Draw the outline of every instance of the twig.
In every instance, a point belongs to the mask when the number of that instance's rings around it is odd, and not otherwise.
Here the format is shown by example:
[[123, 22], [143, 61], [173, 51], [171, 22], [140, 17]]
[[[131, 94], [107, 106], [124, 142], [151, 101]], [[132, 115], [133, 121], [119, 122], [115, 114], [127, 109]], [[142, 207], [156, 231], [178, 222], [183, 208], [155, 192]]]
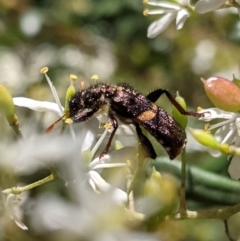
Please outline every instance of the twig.
[[52, 174], [47, 177], [36, 182], [30, 184], [23, 187], [14, 187], [6, 189], [1, 192], [5, 193], [19, 195], [25, 191], [29, 190], [36, 187], [46, 183], [54, 179], [55, 178], [54, 174]]
[[185, 147], [182, 151], [182, 156], [181, 154], [182, 159], [181, 166], [181, 180], [180, 197], [180, 204], [179, 213], [183, 215], [185, 214], [187, 208], [186, 205], [186, 166], [185, 151]]
[[234, 240], [231, 236], [229, 232], [229, 230], [227, 220], [224, 220], [224, 224], [225, 230], [226, 235], [230, 241], [234, 241]]

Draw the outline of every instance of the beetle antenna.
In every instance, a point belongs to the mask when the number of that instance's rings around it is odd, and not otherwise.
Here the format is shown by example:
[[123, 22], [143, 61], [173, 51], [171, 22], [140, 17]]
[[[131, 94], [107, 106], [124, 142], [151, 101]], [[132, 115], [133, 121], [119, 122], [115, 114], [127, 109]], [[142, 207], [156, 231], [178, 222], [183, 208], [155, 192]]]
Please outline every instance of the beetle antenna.
[[67, 113], [66, 112], [63, 116], [50, 125], [45, 131], [45, 133], [48, 133], [52, 131], [52, 130], [58, 123], [59, 122], [65, 117]]

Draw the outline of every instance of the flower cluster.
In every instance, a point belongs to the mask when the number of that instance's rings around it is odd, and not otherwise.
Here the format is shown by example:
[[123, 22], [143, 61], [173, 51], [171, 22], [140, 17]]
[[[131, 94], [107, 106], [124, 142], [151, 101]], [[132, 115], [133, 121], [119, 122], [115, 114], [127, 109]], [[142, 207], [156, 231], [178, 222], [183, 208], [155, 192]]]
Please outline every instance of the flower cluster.
[[[141, 175], [142, 179], [142, 169], [145, 159], [145, 154], [137, 151], [137, 138], [134, 128], [130, 125], [120, 124], [114, 138], [114, 148], [110, 148], [109, 152], [99, 160], [99, 155], [106, 145], [109, 134], [111, 130], [107, 122], [108, 118], [105, 114], [92, 118], [77, 125], [71, 125], [67, 115], [68, 106], [63, 107], [60, 102], [56, 91], [45, 70], [41, 71], [46, 76], [57, 103], [37, 101], [21, 97], [16, 97], [8, 103], [38, 111], [52, 112], [60, 116], [62, 120], [67, 121], [71, 134], [65, 131], [60, 135], [51, 130], [57, 122], [47, 129], [50, 133], [39, 135], [35, 134], [5, 148], [0, 153], [13, 173], [29, 175], [43, 168], [50, 170], [51, 174], [45, 178], [25, 186], [7, 188], [0, 193], [6, 197], [6, 202], [0, 203], [0, 208], [4, 209], [5, 214], [4, 218], [12, 219], [23, 231], [28, 229], [21, 221], [21, 209], [19, 205], [21, 194], [33, 188], [53, 180], [57, 177], [65, 184], [63, 188], [67, 198], [51, 193], [43, 193], [36, 197], [27, 197], [24, 215], [28, 212], [28, 219], [32, 228], [38, 232], [49, 232], [62, 231], [84, 240], [116, 240], [138, 240], [143, 238], [152, 241], [160, 240], [154, 234], [135, 231], [128, 228], [130, 221], [134, 225], [157, 213], [160, 218], [172, 213], [176, 212], [178, 196], [178, 183], [173, 177], [163, 177], [154, 168], [152, 174], [141, 187], [145, 192], [136, 200], [131, 191]], [[70, 95], [75, 93], [71, 77], [71, 83], [66, 95], [66, 101]], [[142, 203], [141, 213], [135, 210], [135, 204]], [[5, 164], [0, 159], [0, 166]]]
[[240, 6], [238, 1], [214, 0], [200, 0], [193, 6], [191, 5], [189, 0], [175, 0], [171, 1], [157, 0], [145, 0], [142, 2], [146, 5], [157, 7], [158, 8], [149, 10], [147, 8], [144, 12], [144, 16], [151, 15], [163, 15], [159, 19], [153, 22], [148, 28], [147, 35], [149, 38], [153, 38], [162, 33], [169, 25], [176, 18], [176, 27], [178, 31], [183, 27], [186, 20], [190, 15], [190, 12], [195, 12], [201, 14], [216, 10], [220, 8], [224, 8], [233, 7], [237, 8], [239, 12]]
[[144, 11], [144, 15], [151, 15], [160, 14], [164, 16], [155, 21], [149, 26], [148, 30], [147, 35], [149, 38], [153, 38], [162, 33], [175, 18], [176, 20], [176, 24], [177, 30], [178, 30], [182, 28], [186, 20], [189, 16], [190, 15], [189, 10], [191, 7], [188, 0], [179, 1], [175, 3], [168, 2], [164, 1], [159, 1], [146, 0], [144, 3], [151, 6], [156, 6], [160, 8], [158, 9], [150, 10], [146, 10]]
[[[133, 164], [136, 158], [136, 152], [137, 139], [134, 135], [133, 128], [128, 125], [120, 125], [116, 134], [117, 138], [116, 147], [99, 160], [99, 149], [103, 147], [104, 143], [112, 129], [110, 128], [99, 128], [101, 121], [107, 122], [107, 118], [101, 116], [98, 120], [95, 116], [86, 122], [83, 122], [75, 131], [73, 125], [69, 125], [71, 136], [64, 134], [60, 136], [55, 136], [55, 134], [51, 134], [51, 145], [49, 145], [47, 135], [41, 136], [35, 136], [23, 139], [20, 144], [15, 146], [13, 152], [1, 153], [11, 160], [8, 164], [15, 169], [16, 172], [23, 173], [33, 172], [44, 166], [55, 165], [59, 165], [58, 159], [67, 168], [62, 171], [60, 176], [71, 176], [63, 179], [67, 184], [69, 178], [71, 185], [81, 176], [79, 181], [80, 185], [86, 184], [91, 187], [94, 193], [108, 195], [114, 204], [122, 207], [128, 200], [127, 189], [126, 184], [124, 191], [116, 186], [124, 187], [126, 180], [125, 176], [121, 177], [118, 175], [112, 180], [116, 185], [109, 184], [101, 175], [104, 169], [114, 168], [125, 169], [124, 173], [128, 173], [129, 165]], [[63, 107], [60, 102], [58, 95], [52, 83], [47, 75], [47, 67], [40, 71], [45, 75], [47, 79], [54, 96], [56, 103], [44, 101], [38, 101], [22, 97], [17, 97], [13, 98], [14, 105], [28, 108], [35, 111], [56, 113], [59, 116], [64, 116], [67, 106]], [[9, 194], [8, 200], [18, 197], [12, 194], [18, 194], [26, 189], [16, 188], [8, 188], [3, 191], [4, 195]], [[16, 224], [23, 229], [28, 229], [20, 220], [15, 212], [15, 208], [11, 208], [8, 216], [15, 220]], [[78, 156], [77, 160], [71, 161], [71, 168], [61, 161], [61, 159], [68, 160], [69, 164], [71, 157]], [[71, 76], [71, 83], [68, 92], [74, 93], [72, 80], [76, 78]], [[9, 203], [18, 203], [8, 201], [6, 205], [10, 207]], [[57, 160], [51, 163], [50, 159]], [[65, 98], [70, 98], [68, 93]], [[23, 144], [26, 148], [21, 148]], [[17, 158], [15, 155], [17, 152]]]
[[[208, 122], [213, 121], [219, 121], [216, 123], [208, 126], [207, 129], [208, 131], [212, 131], [216, 130], [214, 137], [219, 143], [224, 144], [233, 145], [236, 147], [240, 147], [240, 115], [239, 113], [229, 112], [224, 111], [218, 108], [210, 108], [208, 109], [204, 109], [199, 112], [204, 113], [205, 113], [205, 116], [200, 118], [200, 120]], [[240, 178], [240, 157], [239, 155], [235, 155], [233, 156], [232, 157], [231, 162], [228, 170], [231, 177], [236, 180]], [[209, 149], [209, 152], [212, 156], [216, 157], [222, 154], [219, 150], [217, 150]]]
[[214, 138], [201, 132], [197, 131], [191, 131], [193, 135], [198, 139], [200, 143], [209, 147], [209, 153], [213, 156], [217, 157], [222, 153], [228, 154], [231, 158], [231, 162], [228, 169], [230, 176], [234, 179], [239, 179], [240, 177], [240, 132], [240, 114], [238, 110], [240, 110], [240, 98], [239, 100], [240, 91], [239, 87], [234, 83], [239, 80], [230, 81], [221, 77], [211, 77], [206, 80], [202, 80], [204, 87], [206, 93], [211, 102], [217, 107], [214, 108], [204, 109], [198, 110], [205, 115], [199, 119], [206, 122], [215, 122], [212, 124], [207, 124], [204, 129], [208, 132], [214, 131]]

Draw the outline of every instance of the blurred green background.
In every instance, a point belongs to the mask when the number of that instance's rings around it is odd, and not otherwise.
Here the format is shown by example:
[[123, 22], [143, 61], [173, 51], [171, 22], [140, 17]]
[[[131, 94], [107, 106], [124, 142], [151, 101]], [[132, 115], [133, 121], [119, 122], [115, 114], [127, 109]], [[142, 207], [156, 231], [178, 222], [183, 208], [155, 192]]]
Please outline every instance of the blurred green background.
[[[140, 0], [70, 0], [66, 1], [0, 0], [0, 83], [8, 88], [13, 96], [23, 96], [39, 100], [54, 100], [46, 82], [40, 72], [41, 67], [48, 66], [50, 70], [48, 72], [63, 102], [70, 74], [76, 74], [81, 82], [91, 83], [90, 79], [93, 74], [99, 75], [100, 81], [113, 84], [123, 82], [128, 83], [145, 94], [156, 88], [168, 89], [174, 94], [177, 90], [185, 99], [190, 109], [195, 110], [199, 106], [205, 108], [212, 107], [204, 92], [200, 77], [220, 76], [231, 79], [233, 74], [239, 78], [239, 58], [240, 24], [236, 9], [223, 10], [202, 15], [194, 14], [187, 20], [182, 30], [177, 31], [173, 21], [165, 32], [154, 39], [147, 39], [146, 34], [149, 25], [156, 17], [144, 17], [142, 13], [145, 8]], [[168, 236], [163, 240], [227, 240], [222, 222], [212, 220], [210, 221], [184, 221], [171, 223], [165, 230], [174, 229], [179, 235]], [[228, 164], [225, 157], [217, 159], [211, 158], [209, 154], [201, 152], [193, 152], [188, 154], [189, 162], [202, 168], [227, 175], [226, 169]], [[30, 231], [26, 232], [18, 231], [19, 238], [13, 235], [6, 240], [52, 240], [36, 236]], [[25, 123], [29, 120], [37, 121], [36, 113], [28, 110], [17, 109], [20, 122]], [[1, 117], [1, 138], [7, 133], [11, 133], [3, 117]], [[171, 106], [164, 96], [158, 103], [167, 110], [171, 112]], [[196, 209], [201, 202], [204, 207], [204, 202], [193, 197], [189, 204]], [[203, 127], [204, 124], [192, 119], [189, 123], [194, 126]], [[38, 131], [43, 130], [52, 122], [48, 119]], [[23, 130], [27, 131], [27, 127], [22, 126]], [[57, 119], [54, 115], [51, 120]], [[161, 148], [158, 153], [162, 152]]]

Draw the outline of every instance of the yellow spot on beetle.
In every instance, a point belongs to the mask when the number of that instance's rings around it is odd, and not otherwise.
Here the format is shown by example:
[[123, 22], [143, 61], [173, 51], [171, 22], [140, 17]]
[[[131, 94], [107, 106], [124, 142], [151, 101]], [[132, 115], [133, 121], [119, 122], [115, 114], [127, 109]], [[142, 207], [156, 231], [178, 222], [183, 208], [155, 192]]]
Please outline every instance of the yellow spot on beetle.
[[117, 91], [122, 91], [123, 89], [123, 87], [119, 86], [117, 87]]
[[157, 111], [158, 107], [158, 106], [153, 103], [152, 104], [152, 109], [156, 111]]
[[150, 110], [146, 111], [143, 112], [135, 118], [138, 122], [143, 123], [150, 120], [154, 118], [156, 114], [154, 111]]

